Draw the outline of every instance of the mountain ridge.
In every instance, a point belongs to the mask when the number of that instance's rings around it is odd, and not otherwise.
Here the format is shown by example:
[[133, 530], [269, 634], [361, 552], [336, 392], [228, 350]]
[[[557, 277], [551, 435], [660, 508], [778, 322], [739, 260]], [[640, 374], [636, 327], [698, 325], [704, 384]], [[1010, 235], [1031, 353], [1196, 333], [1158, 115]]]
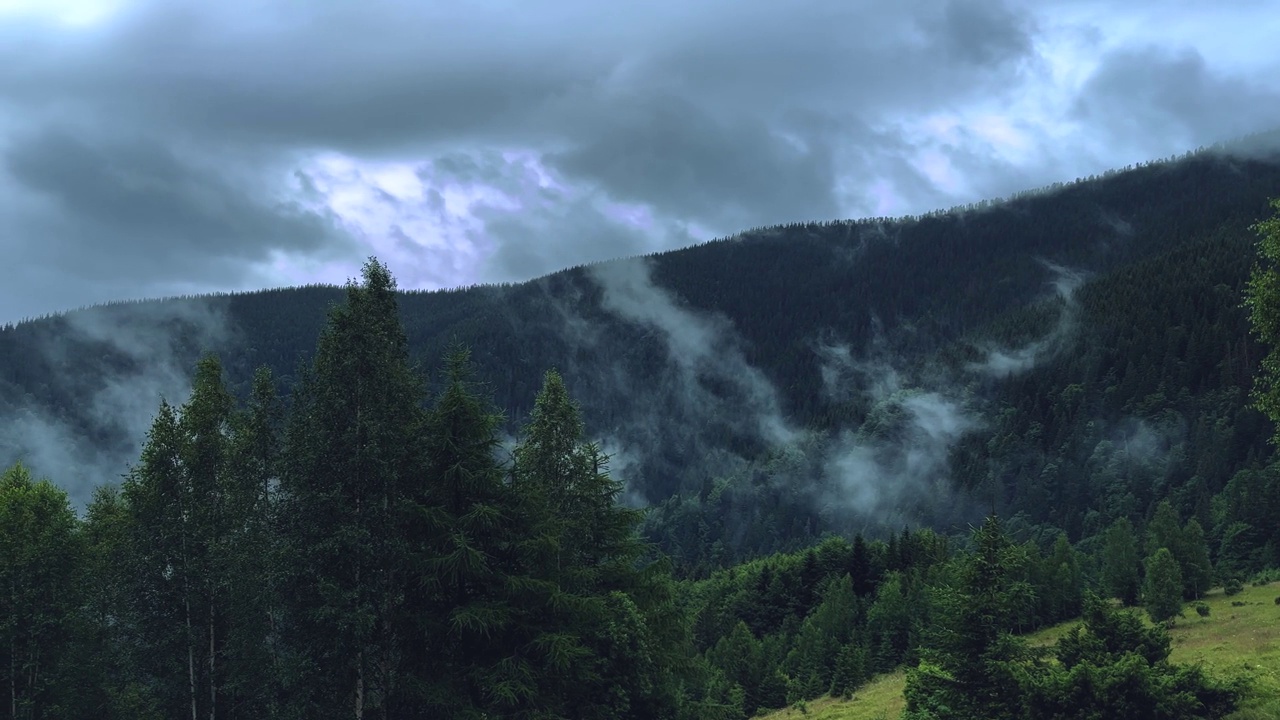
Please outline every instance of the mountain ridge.
[[[471, 345], [481, 373], [513, 428], [527, 413], [544, 368], [557, 366], [582, 404], [588, 430], [615, 453], [615, 471], [628, 481], [632, 502], [660, 507], [653, 537], [662, 537], [661, 506], [676, 497], [704, 505], [714, 488], [779, 486], [770, 451], [810, 432], [861, 457], [855, 471], [824, 456], [791, 466], [797, 520], [784, 520], [779, 544], [748, 543], [748, 554], [779, 550], [821, 533], [826, 476], [877, 472], [899, 477], [905, 439], [929, 430], [917, 422], [925, 399], [984, 432], [1001, 426], [990, 417], [1001, 402], [1027, 405], [1012, 388], [1032, 385], [1065, 356], [1098, 382], [1101, 359], [1060, 347], [1063, 338], [1080, 336], [1078, 317], [1064, 335], [1062, 303], [1095, 307], [1084, 321], [1089, 331], [1106, 326], [1102, 305], [1120, 300], [1090, 299], [1115, 276], [1151, 284], [1143, 264], [1192, 246], [1177, 263], [1193, 263], [1208, 252], [1224, 291], [1212, 296], [1216, 322], [1242, 328], [1233, 342], [1231, 384], [1247, 383], [1259, 355], [1237, 308], [1251, 226], [1280, 188], [1280, 163], [1253, 150], [1242, 158], [1220, 147], [1017, 195], [1006, 200], [888, 221], [883, 218], [774, 226], [655, 255], [573, 267], [525, 283], [400, 293], [401, 314], [415, 359], [429, 368], [455, 339]], [[80, 455], [72, 464], [35, 470], [88, 487], [125, 470], [160, 397], [178, 398], [201, 350], [221, 353], [233, 388], [244, 394], [254, 366], [267, 364], [289, 388], [340, 288], [317, 286], [105, 305], [0, 329], [0, 395], [3, 417], [25, 419], [25, 430], [0, 442], [10, 454], [40, 459], [29, 447], [71, 437]], [[961, 433], [944, 435], [928, 473], [990, 496], [1013, 493], [996, 485], [1026, 485], [1031, 466], [969, 447], [978, 441]], [[899, 430], [879, 437], [863, 426], [871, 408], [883, 403]], [[1065, 274], [1088, 274], [1069, 294], [1055, 288]], [[1015, 468], [1008, 484], [988, 478], [1002, 462]], [[1017, 372], [999, 373], [980, 370], [995, 358]], [[891, 393], [873, 391], [893, 376], [901, 386]], [[763, 513], [757, 498], [734, 512]], [[926, 512], [905, 518], [909, 523], [931, 522]], [[852, 394], [833, 392], [833, 382], [853, 388]], [[1136, 295], [1122, 307], [1141, 308]]]

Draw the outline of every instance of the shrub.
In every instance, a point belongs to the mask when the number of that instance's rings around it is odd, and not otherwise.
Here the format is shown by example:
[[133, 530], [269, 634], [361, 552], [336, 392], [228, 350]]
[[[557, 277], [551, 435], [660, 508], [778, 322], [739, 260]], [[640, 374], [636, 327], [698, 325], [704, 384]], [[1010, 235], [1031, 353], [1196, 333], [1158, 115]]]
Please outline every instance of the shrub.
[[1261, 586], [1266, 585], [1272, 582], [1280, 581], [1280, 568], [1271, 568], [1261, 571], [1253, 575], [1250, 579], [1250, 584], [1254, 586]]
[[1232, 577], [1224, 582], [1224, 594], [1227, 596], [1233, 596], [1239, 594], [1243, 589], [1243, 584], [1239, 578]]
[[1197, 614], [1201, 617], [1208, 617], [1210, 614], [1210, 608], [1208, 604], [1203, 602], [1196, 602], [1193, 606]]

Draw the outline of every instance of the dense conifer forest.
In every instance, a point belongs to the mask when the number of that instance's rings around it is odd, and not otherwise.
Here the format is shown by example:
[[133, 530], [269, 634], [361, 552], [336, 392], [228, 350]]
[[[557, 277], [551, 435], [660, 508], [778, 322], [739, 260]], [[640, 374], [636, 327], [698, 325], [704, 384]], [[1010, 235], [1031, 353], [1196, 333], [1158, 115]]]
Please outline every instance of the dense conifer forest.
[[[11, 428], [2, 443], [24, 458], [67, 441], [65, 476], [16, 464], [0, 480], [0, 670], [7, 697], [0, 718], [740, 718], [829, 694], [849, 694], [876, 675], [907, 666], [906, 718], [1136, 717], [1225, 717], [1250, 696], [1247, 682], [1169, 663], [1168, 623], [1215, 585], [1267, 580], [1280, 563], [1280, 466], [1272, 461], [1280, 342], [1279, 213], [1280, 160], [1253, 147], [1215, 148], [997, 202], [918, 217], [775, 227], [669, 254], [573, 269], [526, 284], [429, 293], [398, 293], [390, 270], [373, 259], [346, 289], [318, 287], [96, 307], [0, 329], [0, 397]], [[1084, 624], [1048, 649], [1029, 648], [1017, 635], [1078, 616]], [[122, 482], [93, 475], [132, 452]]]

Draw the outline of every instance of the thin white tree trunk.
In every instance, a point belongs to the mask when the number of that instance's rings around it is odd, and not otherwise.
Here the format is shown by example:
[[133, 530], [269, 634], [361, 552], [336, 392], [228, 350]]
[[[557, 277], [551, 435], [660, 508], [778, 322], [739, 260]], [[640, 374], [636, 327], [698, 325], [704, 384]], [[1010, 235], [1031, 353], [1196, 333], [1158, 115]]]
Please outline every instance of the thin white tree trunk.
[[190, 604], [190, 599], [188, 596], [185, 600], [188, 653], [189, 681], [192, 720], [198, 720], [196, 696], [195, 660], [194, 657], [194, 644], [192, 632], [192, 624]]
[[217, 685], [215, 681], [215, 620], [214, 605], [210, 601], [209, 614], [209, 658], [208, 662], [209, 670], [209, 689], [210, 701], [209, 716], [210, 720], [216, 720], [216, 699]]
[[364, 714], [364, 652], [360, 651], [357, 656], [357, 677], [355, 689], [355, 716], [356, 720], [363, 720]]

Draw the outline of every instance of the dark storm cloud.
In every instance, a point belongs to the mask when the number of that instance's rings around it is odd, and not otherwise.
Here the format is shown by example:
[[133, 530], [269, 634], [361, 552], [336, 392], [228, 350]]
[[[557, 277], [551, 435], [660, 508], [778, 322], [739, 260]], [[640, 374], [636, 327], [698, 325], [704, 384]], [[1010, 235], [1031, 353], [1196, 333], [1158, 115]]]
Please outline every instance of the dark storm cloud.
[[[0, 20], [0, 224], [5, 262], [39, 266], [43, 284], [9, 287], [0, 298], [3, 319], [112, 297], [263, 282], [265, 261], [286, 256], [307, 267], [361, 262], [371, 233], [316, 209], [333, 203], [334, 185], [315, 164], [323, 155], [430, 168], [421, 199], [407, 198], [386, 187], [364, 193], [378, 212], [394, 215], [379, 232], [382, 240], [437, 269], [406, 269], [400, 274], [436, 284], [514, 279], [616, 254], [641, 252], [775, 222], [930, 209], [1099, 170], [1261, 128], [1276, 118], [1275, 81], [1211, 62], [1184, 33], [1153, 50], [1121, 37], [1071, 104], [1075, 86], [1054, 79], [1048, 49], [1070, 32], [1096, 39], [1067, 51], [1085, 61], [1109, 32], [1110, 16], [1144, 17], [1159, 8], [1142, 2], [1119, 9], [1085, 0], [916, 0], [900, 3], [857, 1], [668, 0], [607, 6], [581, 0], [540, 3], [284, 2], [136, 0], [97, 25], [70, 29], [36, 18]], [[974, 107], [1006, 113], [1040, 91], [1057, 98], [1027, 110], [1018, 131], [1031, 146], [1012, 162], [991, 138], [965, 125]], [[449, 189], [438, 178], [480, 189], [469, 218], [450, 217]], [[928, 137], [928, 119], [940, 115], [958, 116], [961, 127], [948, 138]], [[438, 218], [447, 243], [406, 221], [414, 215]], [[619, 203], [648, 215], [641, 223], [616, 212]], [[958, 177], [950, 187], [937, 173]]]
[[[0, 165], [22, 190], [22, 196], [5, 195], [0, 201], [7, 241], [4, 250], [26, 267], [57, 268], [66, 281], [114, 287], [115, 296], [88, 296], [83, 301], [103, 301], [136, 294], [130, 288], [156, 286], [178, 290], [182, 280], [196, 280], [213, 286], [238, 283], [248, 262], [265, 261], [272, 249], [315, 253], [329, 243], [341, 243], [330, 219], [301, 209], [292, 203], [274, 203], [252, 196], [216, 169], [183, 159], [170, 147], [145, 137], [88, 138], [55, 127], [13, 137], [0, 154]], [[27, 288], [22, 275], [14, 283], [27, 297], [47, 290], [40, 281]]]
[[796, 148], [755, 118], [737, 118], [720, 123], [685, 98], [669, 97], [633, 99], [604, 127], [596, 128], [580, 147], [552, 157], [551, 164], [567, 174], [599, 183], [618, 199], [651, 204], [677, 216], [715, 222], [728, 216], [742, 224], [754, 224], [763, 219], [831, 217], [839, 212], [833, 193], [835, 177], [831, 148], [811, 135], [809, 147]]
[[1116, 141], [1153, 154], [1165, 153], [1170, 138], [1189, 147], [1224, 140], [1280, 124], [1280, 87], [1262, 85], [1242, 77], [1226, 76], [1212, 69], [1201, 54], [1192, 48], [1143, 47], [1120, 50], [1107, 55], [1083, 89], [1073, 110], [1082, 121], [1105, 130]]

